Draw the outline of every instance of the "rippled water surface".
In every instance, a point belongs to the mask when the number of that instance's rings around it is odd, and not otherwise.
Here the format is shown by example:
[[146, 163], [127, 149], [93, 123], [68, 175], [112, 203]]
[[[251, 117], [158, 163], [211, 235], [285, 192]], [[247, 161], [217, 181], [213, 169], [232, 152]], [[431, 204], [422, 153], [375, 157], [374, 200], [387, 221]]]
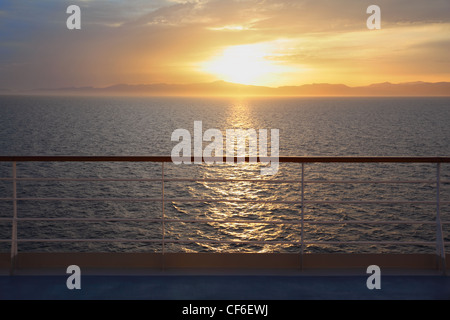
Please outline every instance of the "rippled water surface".
[[[259, 164], [185, 165], [164, 164], [165, 184], [161, 185], [161, 163], [52, 163], [17, 163], [18, 178], [65, 178], [57, 181], [18, 180], [17, 197], [34, 199], [18, 201], [18, 218], [89, 218], [89, 221], [18, 221], [18, 239], [41, 239], [45, 241], [19, 243], [19, 251], [160, 251], [162, 246], [159, 240], [165, 238], [164, 250], [196, 252], [203, 251], [299, 252], [302, 240], [306, 252], [435, 252], [435, 247], [428, 245], [365, 244], [335, 243], [357, 241], [400, 241], [435, 242], [436, 190], [435, 186], [436, 164], [305, 164], [304, 215], [303, 238], [301, 220], [301, 164], [281, 163], [276, 176], [261, 176]], [[169, 155], [177, 142], [171, 142], [172, 131], [182, 128], [194, 133], [194, 121], [202, 121], [203, 130], [218, 128], [225, 135], [227, 129], [280, 129], [280, 156], [450, 156], [450, 98], [440, 98], [165, 98], [25, 97], [3, 96], [0, 100], [0, 155]], [[13, 213], [11, 180], [0, 180], [0, 217], [9, 218]], [[443, 164], [441, 168], [441, 200], [450, 201], [450, 165]], [[401, 183], [389, 184], [359, 183], [363, 180], [420, 180], [418, 184]], [[142, 241], [124, 241], [80, 243], [66, 239], [137, 239]], [[0, 221], [0, 238], [11, 238], [11, 221]], [[12, 178], [12, 164], [0, 162], [0, 178]], [[382, 204], [366, 203], [340, 203], [344, 201], [385, 201], [411, 201], [415, 203]], [[450, 221], [450, 206], [444, 203], [440, 209], [443, 220]], [[144, 221], [135, 220], [99, 222], [95, 218], [148, 219]], [[426, 222], [410, 224], [386, 223], [401, 220], [413, 220]], [[450, 242], [450, 223], [443, 226], [445, 239]], [[322, 183], [330, 181], [355, 180], [358, 184]], [[362, 220], [386, 222], [381, 224], [348, 223]], [[0, 242], [1, 251], [9, 251], [10, 242]], [[204, 179], [239, 179], [235, 182], [208, 181]], [[70, 199], [66, 201], [36, 200], [57, 197]], [[263, 182], [275, 179], [291, 181], [287, 183]], [[46, 242], [50, 237], [65, 240], [61, 242]], [[199, 224], [187, 220], [215, 220]], [[120, 179], [140, 179], [140, 181], [116, 181]], [[256, 243], [233, 243], [236, 241], [256, 241]], [[160, 199], [164, 188], [164, 209]], [[190, 181], [172, 181], [183, 177]], [[181, 199], [195, 199], [199, 201], [186, 202]], [[231, 202], [217, 202], [225, 198]]]

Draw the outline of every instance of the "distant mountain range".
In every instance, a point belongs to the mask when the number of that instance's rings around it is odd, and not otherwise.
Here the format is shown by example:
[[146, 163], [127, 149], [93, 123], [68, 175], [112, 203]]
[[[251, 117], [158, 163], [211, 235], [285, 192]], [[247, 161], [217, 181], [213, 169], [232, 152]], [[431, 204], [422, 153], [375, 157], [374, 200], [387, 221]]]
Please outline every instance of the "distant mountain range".
[[435, 83], [425, 82], [412, 82], [395, 84], [387, 82], [374, 84], [363, 86], [352, 87], [342, 84], [331, 84], [323, 83], [294, 86], [284, 86], [275, 88], [262, 86], [245, 85], [221, 81], [214, 81], [216, 82], [191, 84], [141, 84], [137, 85], [119, 84], [101, 88], [93, 87], [74, 87], [51, 89], [38, 89], [26, 92], [29, 94], [65, 94], [100, 95], [152, 95], [156, 96], [177, 95], [181, 96], [190, 95], [196, 96], [225, 95], [288, 96], [450, 96], [450, 82], [439, 82]]

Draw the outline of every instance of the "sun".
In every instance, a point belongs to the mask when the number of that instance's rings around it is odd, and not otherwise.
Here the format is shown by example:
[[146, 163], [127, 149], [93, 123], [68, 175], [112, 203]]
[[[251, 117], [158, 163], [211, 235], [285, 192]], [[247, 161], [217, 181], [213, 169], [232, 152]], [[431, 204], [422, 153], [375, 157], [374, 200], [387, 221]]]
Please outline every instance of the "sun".
[[269, 79], [271, 75], [279, 71], [279, 67], [267, 58], [270, 54], [263, 45], [253, 44], [249, 44], [247, 45], [242, 45], [227, 47], [222, 53], [203, 63], [201, 68], [205, 72], [212, 74], [218, 78], [225, 81], [250, 85], [260, 85], [265, 83]]

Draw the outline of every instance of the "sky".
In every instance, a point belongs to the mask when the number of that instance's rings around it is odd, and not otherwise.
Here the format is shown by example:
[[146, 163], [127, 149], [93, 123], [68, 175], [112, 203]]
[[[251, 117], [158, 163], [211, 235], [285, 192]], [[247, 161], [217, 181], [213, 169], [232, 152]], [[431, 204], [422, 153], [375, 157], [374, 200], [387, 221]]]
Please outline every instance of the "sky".
[[[274, 87], [318, 83], [338, 83], [355, 86], [384, 82], [400, 83], [418, 81], [437, 82], [450, 80], [450, 0], [444, 0], [248, 0], [194, 0], [190, 1], [160, 0], [0, 0], [0, 89], [17, 90], [90, 86], [103, 87], [121, 83], [134, 84], [171, 83], [176, 84], [209, 82], [219, 80], [239, 83]], [[70, 14], [66, 13], [68, 5], [78, 5], [81, 10], [81, 30], [70, 30], [65, 26]], [[368, 30], [366, 23], [370, 15], [365, 10], [374, 3], [381, 8], [381, 30]]]

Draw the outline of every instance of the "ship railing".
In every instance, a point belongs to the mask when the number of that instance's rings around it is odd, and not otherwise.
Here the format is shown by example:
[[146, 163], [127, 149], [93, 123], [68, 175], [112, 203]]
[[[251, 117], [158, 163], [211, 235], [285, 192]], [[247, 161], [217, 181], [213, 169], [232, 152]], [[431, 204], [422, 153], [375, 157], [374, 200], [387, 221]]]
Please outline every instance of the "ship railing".
[[[299, 254], [303, 256], [306, 245], [415, 245], [435, 247], [439, 270], [446, 271], [446, 243], [443, 231], [443, 225], [450, 224], [450, 221], [442, 219], [441, 207], [450, 203], [441, 199], [441, 186], [450, 182], [441, 178], [441, 164], [450, 162], [450, 157], [279, 157], [261, 157], [256, 159], [266, 163], [270, 160], [282, 163], [295, 163], [299, 165], [299, 175], [293, 179], [242, 179], [168, 178], [165, 173], [165, 164], [173, 162], [171, 156], [0, 156], [0, 163], [12, 163], [12, 174], [8, 177], [0, 177], [0, 181], [12, 182], [12, 196], [0, 198], [0, 201], [12, 202], [11, 217], [0, 217], [0, 222], [10, 222], [12, 227], [11, 238], [0, 240], [11, 244], [11, 272], [13, 272], [16, 264], [19, 243], [42, 242], [89, 242], [136, 242], [160, 244], [162, 254], [166, 253], [166, 245], [170, 243], [251, 244], [273, 244], [294, 245], [300, 248]], [[53, 221], [76, 222], [144, 222], [161, 224], [161, 235], [160, 239], [106, 238], [20, 238], [17, 231], [19, 223], [28, 222], [55, 222]], [[130, 202], [161, 202], [160, 218], [142, 218], [116, 217], [112, 218], [94, 217], [81, 218], [59, 217], [55, 218], [39, 217], [18, 217], [18, 204], [25, 201], [107, 201]], [[81, 197], [19, 197], [17, 184], [24, 181], [43, 181], [110, 182], [114, 181], [131, 182], [157, 182], [161, 184], [160, 196], [152, 198], [107, 198], [95, 197], [91, 198]], [[156, 178], [65, 178], [45, 177], [41, 178], [19, 177], [17, 164], [25, 162], [156, 162], [161, 164], [161, 176]], [[167, 197], [165, 182], [223, 182], [232, 184], [238, 182], [263, 183], [292, 183], [300, 184], [299, 200], [253, 200], [241, 199], [181, 198]], [[273, 220], [215, 219], [211, 218], [203, 219], [170, 218], [166, 216], [165, 205], [171, 202], [190, 203], [188, 202], [261, 203], [300, 205], [299, 219], [289, 220], [278, 219]], [[300, 226], [299, 240], [267, 241], [250, 240], [204, 239], [170, 239], [166, 237], [166, 226], [170, 223], [204, 223], [287, 224]], [[318, 163], [394, 163], [429, 164], [434, 166], [435, 175], [434, 179], [419, 180], [415, 179], [403, 180], [311, 180], [305, 178], [305, 167]], [[435, 241], [367, 241], [363, 240], [341, 241], [314, 241], [306, 239], [305, 225], [317, 225], [350, 224], [369, 225], [406, 224], [435, 225]], [[434, 199], [416, 201], [412, 200], [324, 200], [306, 199], [305, 194], [306, 186], [315, 184], [428, 184], [434, 186]], [[309, 205], [323, 205], [325, 204], [375, 205], [386, 204], [411, 204], [435, 206], [434, 221], [412, 220], [321, 220], [305, 219], [305, 208]], [[210, 157], [202, 159], [211, 162], [215, 161], [228, 162], [229, 158]], [[234, 157], [234, 162], [250, 162], [250, 157]], [[199, 159], [191, 158], [192, 162]]]

